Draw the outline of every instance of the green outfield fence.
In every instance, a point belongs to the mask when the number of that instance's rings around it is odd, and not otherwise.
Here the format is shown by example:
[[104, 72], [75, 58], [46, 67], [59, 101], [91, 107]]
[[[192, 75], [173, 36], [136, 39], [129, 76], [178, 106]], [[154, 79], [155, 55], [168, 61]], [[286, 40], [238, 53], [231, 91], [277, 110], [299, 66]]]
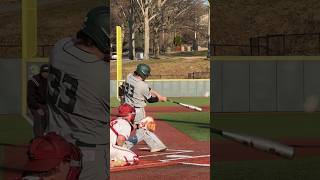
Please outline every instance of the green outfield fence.
[[211, 109], [214, 112], [258, 112], [315, 111], [320, 111], [319, 101], [320, 99], [320, 57], [316, 56], [238, 56], [231, 57], [221, 56], [215, 56], [211, 62], [211, 100], [212, 104]]

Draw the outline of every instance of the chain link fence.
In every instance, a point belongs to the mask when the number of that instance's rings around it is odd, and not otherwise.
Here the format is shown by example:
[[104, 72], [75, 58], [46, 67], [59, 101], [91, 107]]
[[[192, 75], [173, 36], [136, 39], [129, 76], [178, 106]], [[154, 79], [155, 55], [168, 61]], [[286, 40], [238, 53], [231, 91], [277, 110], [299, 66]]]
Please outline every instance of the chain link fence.
[[284, 55], [288, 56], [293, 55], [309, 56], [314, 55], [320, 55], [320, 33], [305, 33], [303, 34], [280, 34], [263, 36], [259, 37], [250, 38], [251, 55], [255, 56], [273, 56]]
[[320, 55], [320, 33], [304, 33], [300, 34], [278, 34], [262, 36], [254, 37], [250, 38], [250, 45], [238, 44], [211, 44], [211, 49], [213, 53], [213, 56], [315, 56]]

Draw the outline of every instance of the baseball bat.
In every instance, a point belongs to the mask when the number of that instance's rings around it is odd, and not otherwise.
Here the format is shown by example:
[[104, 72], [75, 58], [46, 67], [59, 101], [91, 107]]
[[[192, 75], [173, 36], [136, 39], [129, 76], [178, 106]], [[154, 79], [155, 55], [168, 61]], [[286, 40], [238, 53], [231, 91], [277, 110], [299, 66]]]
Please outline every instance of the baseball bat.
[[218, 129], [212, 128], [212, 132], [221, 136], [227, 139], [229, 139], [247, 146], [260, 150], [277, 155], [284, 158], [291, 159], [294, 157], [294, 148], [290, 146], [276, 142], [272, 140], [262, 138], [243, 134], [234, 133]]
[[196, 110], [196, 111], [200, 111], [201, 113], [202, 109], [202, 108], [192, 105], [182, 103], [174, 101], [170, 99], [167, 99], [168, 102], [170, 102], [180, 105], [189, 109]]

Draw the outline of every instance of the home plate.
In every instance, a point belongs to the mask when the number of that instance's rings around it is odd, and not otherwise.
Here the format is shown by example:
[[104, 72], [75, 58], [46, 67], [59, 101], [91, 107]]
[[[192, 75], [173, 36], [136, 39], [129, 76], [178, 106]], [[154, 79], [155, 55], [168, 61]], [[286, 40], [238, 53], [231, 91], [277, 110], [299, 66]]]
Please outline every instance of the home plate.
[[170, 158], [189, 158], [194, 156], [184, 155], [168, 155], [165, 157]]

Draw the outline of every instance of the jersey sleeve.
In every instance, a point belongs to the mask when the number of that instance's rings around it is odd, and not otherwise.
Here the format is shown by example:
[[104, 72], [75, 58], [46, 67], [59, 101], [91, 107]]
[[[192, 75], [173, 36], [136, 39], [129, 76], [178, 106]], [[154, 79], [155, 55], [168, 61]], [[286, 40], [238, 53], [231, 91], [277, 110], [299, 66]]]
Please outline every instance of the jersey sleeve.
[[142, 95], [143, 95], [145, 99], [150, 99], [152, 95], [151, 95], [149, 86], [146, 84], [145, 85], [142, 91]]

